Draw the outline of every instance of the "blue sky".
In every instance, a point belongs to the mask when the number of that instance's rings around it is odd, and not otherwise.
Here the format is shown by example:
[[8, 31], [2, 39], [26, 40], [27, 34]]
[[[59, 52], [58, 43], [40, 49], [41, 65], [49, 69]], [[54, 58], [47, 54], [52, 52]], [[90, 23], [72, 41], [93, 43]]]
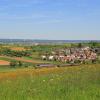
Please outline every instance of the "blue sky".
[[100, 40], [100, 0], [0, 0], [0, 38], [17, 38], [22, 39], [20, 38], [28, 39], [26, 38], [35, 39], [56, 39], [77, 40], [91, 39], [96, 40], [96, 39]]

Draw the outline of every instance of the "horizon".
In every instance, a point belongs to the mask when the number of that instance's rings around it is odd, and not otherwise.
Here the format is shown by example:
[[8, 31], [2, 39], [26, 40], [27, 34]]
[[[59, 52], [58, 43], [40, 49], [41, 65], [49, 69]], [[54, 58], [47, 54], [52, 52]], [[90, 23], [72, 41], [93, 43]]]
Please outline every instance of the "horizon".
[[90, 40], [91, 39], [87, 40], [83, 39], [84, 40], [80, 39], [82, 40], [74, 40], [76, 39], [73, 40], [69, 39], [71, 40], [65, 39], [35, 39], [25, 38], [27, 39], [23, 38], [11, 38], [13, 39], [9, 38], [0, 38], [0, 40], [27, 40], [40, 41], [100, 41], [100, 40], [92, 40], [94, 39]]
[[29, 39], [48, 40], [100, 40], [100, 27], [99, 29], [100, 23], [100, 0], [55, 0], [28, 0], [1, 0], [0, 5], [0, 23], [1, 21], [0, 28], [0, 38], [3, 39], [7, 39], [5, 38], [12, 39]]

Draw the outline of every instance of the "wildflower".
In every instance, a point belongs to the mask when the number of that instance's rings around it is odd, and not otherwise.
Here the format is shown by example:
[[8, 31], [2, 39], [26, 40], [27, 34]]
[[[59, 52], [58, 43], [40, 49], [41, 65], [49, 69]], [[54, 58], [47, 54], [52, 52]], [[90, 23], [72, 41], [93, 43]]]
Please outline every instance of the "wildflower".
[[10, 80], [6, 80], [7, 83], [11, 83], [11, 81]]
[[50, 79], [50, 81], [53, 81], [55, 79]]
[[32, 78], [31, 82], [33, 83], [34, 81]]
[[57, 79], [60, 80], [59, 76]]
[[44, 83], [46, 80], [43, 80]]

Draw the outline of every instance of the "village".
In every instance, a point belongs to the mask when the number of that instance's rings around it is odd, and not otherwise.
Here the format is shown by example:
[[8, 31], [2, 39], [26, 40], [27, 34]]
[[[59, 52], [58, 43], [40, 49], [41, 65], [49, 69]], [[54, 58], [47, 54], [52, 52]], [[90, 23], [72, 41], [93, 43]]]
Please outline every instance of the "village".
[[100, 48], [93, 48], [87, 47], [84, 47], [80, 48], [71, 48], [59, 49], [54, 51], [50, 51], [52, 52], [48, 54], [48, 53], [43, 54], [41, 57], [42, 60], [52, 61], [56, 61], [64, 63], [68, 63], [72, 64], [75, 63], [79, 63], [83, 64], [87, 62], [88, 64], [88, 62], [95, 63], [96, 63], [97, 60], [99, 60], [100, 50]]

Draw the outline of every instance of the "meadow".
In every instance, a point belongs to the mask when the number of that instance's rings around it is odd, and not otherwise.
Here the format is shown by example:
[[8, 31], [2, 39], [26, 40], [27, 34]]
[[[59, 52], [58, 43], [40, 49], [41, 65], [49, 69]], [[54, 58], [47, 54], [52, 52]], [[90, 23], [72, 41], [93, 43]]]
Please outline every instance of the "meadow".
[[86, 65], [67, 67], [53, 68], [49, 68], [35, 69], [29, 68], [17, 69], [13, 71], [7, 71], [9, 72], [2, 71], [0, 74], [0, 100], [100, 100], [100, 64], [96, 64], [92, 65]]

